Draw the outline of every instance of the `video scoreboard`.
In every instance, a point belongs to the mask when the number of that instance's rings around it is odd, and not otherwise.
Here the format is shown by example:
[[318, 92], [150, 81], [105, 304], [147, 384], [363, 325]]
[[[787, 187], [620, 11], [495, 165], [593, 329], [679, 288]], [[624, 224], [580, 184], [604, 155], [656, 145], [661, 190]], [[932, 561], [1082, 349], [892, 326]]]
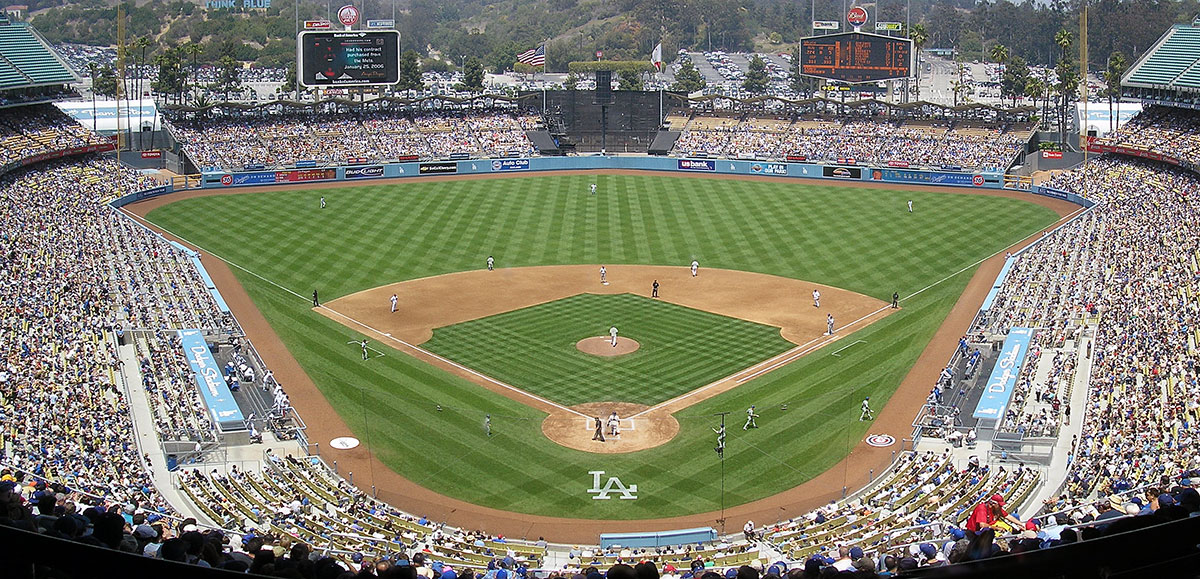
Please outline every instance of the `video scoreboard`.
[[303, 87], [388, 85], [399, 81], [399, 33], [393, 30], [385, 31], [306, 31], [300, 33], [297, 43], [298, 81]]
[[912, 73], [912, 40], [858, 32], [843, 33], [803, 38], [800, 45], [802, 74], [847, 83], [863, 83], [910, 77]]

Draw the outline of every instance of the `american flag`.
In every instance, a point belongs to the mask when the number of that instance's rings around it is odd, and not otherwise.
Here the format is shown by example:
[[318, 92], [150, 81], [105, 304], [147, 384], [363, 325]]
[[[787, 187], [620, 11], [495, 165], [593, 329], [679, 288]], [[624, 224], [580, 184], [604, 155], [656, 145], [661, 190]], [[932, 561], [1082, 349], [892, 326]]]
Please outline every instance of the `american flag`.
[[518, 62], [533, 66], [545, 66], [545, 45], [544, 43], [535, 48], [517, 55]]

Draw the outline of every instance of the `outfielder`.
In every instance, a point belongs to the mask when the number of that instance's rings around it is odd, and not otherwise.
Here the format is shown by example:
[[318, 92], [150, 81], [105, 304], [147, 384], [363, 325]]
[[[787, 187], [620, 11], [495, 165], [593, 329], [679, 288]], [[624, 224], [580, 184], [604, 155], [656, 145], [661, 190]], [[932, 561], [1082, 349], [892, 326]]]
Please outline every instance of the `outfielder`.
[[757, 428], [755, 420], [759, 415], [755, 413], [755, 406], [753, 405], [748, 408], [747, 413], [747, 420], [742, 430], [745, 430], [752, 427]]
[[909, 214], [913, 212], [913, 202], [910, 198], [907, 203], [908, 210]]
[[398, 296], [394, 293], [390, 298], [391, 309], [391, 313], [395, 313], [397, 310]]
[[699, 265], [698, 261], [694, 259], [691, 263], [691, 274], [694, 278], [698, 275], [698, 269]]
[[324, 196], [320, 196], [320, 202], [319, 204], [321, 209], [324, 209], [326, 206], [326, 201]]
[[860, 421], [869, 420], [873, 420], [873, 412], [869, 405], [869, 396], [864, 398], [862, 402], [861, 409]]
[[494, 269], [494, 257], [490, 255], [487, 258], [486, 263], [488, 272], [489, 271], [493, 271]]
[[490, 414], [485, 414], [485, 422], [484, 424], [487, 437], [492, 437], [491, 420]]
[[618, 330], [615, 326], [611, 326], [609, 332], [611, 339], [611, 343], [612, 347], [617, 347], [617, 342]]
[[590, 193], [591, 195], [595, 195], [597, 190], [597, 186], [596, 183], [591, 183], [590, 186]]

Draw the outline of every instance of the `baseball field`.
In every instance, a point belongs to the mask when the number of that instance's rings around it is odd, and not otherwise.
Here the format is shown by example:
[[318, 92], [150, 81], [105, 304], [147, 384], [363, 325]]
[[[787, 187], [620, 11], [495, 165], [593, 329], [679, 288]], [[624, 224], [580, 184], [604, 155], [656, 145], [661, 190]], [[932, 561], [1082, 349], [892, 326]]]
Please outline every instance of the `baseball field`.
[[[183, 198], [150, 211], [149, 221], [230, 264], [240, 283], [336, 416], [306, 413], [303, 392], [292, 395], [317, 443], [346, 433], [357, 437], [386, 468], [431, 491], [476, 505], [531, 515], [615, 520], [661, 518], [711, 512], [781, 493], [827, 470], [849, 454], [873, 425], [858, 420], [863, 397], [882, 410], [962, 293], [978, 263], [1059, 219], [1049, 208], [1020, 199], [932, 190], [874, 188], [787, 180], [718, 179], [610, 172], [493, 179], [437, 180], [299, 189], [275, 189]], [[590, 441], [589, 418], [610, 408], [638, 418], [622, 427], [657, 439], [636, 448], [604, 447]], [[611, 325], [641, 347], [622, 356], [596, 356], [575, 347], [582, 339], [606, 336]], [[378, 496], [414, 511], [405, 490], [388, 490], [394, 474], [359, 470], [353, 480], [362, 489], [378, 483]], [[638, 487], [635, 500], [595, 500], [593, 470]], [[768, 371], [724, 379], [789, 351], [797, 353]], [[723, 412], [729, 425], [723, 464], [713, 447]], [[756, 406], [758, 428], [741, 430], [749, 406]], [[827, 312], [839, 321], [835, 336], [824, 336]], [[650, 279], [662, 281], [661, 298], [650, 298]], [[364, 362], [357, 340], [369, 339], [370, 355]], [[599, 284], [598, 266], [606, 264], [610, 285]], [[455, 518], [448, 512], [420, 512], [440, 521]], [[569, 430], [570, 442], [555, 439], [553, 429]], [[702, 265], [693, 279], [686, 268], [694, 258]], [[814, 287], [823, 293], [820, 309], [811, 304]], [[900, 310], [888, 308], [894, 291], [901, 296]], [[497, 271], [484, 271], [487, 256], [495, 256]], [[312, 308], [312, 290], [318, 290], [324, 306]], [[395, 293], [399, 311], [392, 313], [387, 298]], [[557, 413], [562, 424], [546, 426]]]

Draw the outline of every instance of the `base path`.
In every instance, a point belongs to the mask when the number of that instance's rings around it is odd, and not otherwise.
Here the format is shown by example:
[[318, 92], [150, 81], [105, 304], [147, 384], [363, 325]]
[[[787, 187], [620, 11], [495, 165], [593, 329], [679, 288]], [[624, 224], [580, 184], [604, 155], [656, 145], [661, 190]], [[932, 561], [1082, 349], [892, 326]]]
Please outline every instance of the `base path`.
[[[455, 526], [535, 541], [540, 535], [554, 541], [573, 543], [597, 543], [601, 532], [659, 531], [718, 525], [719, 512], [655, 519], [619, 521], [540, 516], [485, 507], [435, 493], [391, 471], [362, 446], [336, 454], [340, 467], [357, 472], [374, 471], [380, 499], [411, 513], [419, 513]], [[326, 446], [331, 439], [348, 434], [350, 430], [290, 353], [225, 263], [206, 256], [205, 266], [236, 318], [278, 380], [287, 385], [288, 397], [308, 423], [310, 439]], [[961, 297], [886, 406], [878, 411], [870, 433], [888, 434], [900, 441], [911, 434], [911, 423], [928, 391], [982, 304], [1004, 262], [1004, 251], [981, 263]], [[726, 509], [727, 530], [738, 529], [747, 519], [763, 524], [798, 516], [840, 497], [844, 485], [853, 491], [867, 483], [868, 471], [886, 464], [895, 448], [873, 448], [860, 440], [848, 456], [825, 472], [783, 493]], [[1023, 192], [824, 180], [796, 180], [831, 187], [888, 189], [1015, 198], [1049, 207], [1063, 218], [1081, 209], [1075, 204]], [[158, 206], [197, 196], [283, 191], [289, 187], [274, 186], [249, 188], [188, 190], [128, 205], [122, 211], [141, 217]], [[370, 182], [371, 186], [427, 180], [507, 178], [530, 177], [525, 174], [419, 178]], [[790, 182], [776, 177], [692, 175], [671, 174], [675, 177]], [[655, 172], [610, 170], [606, 171], [561, 171], [553, 174], [622, 174], [663, 175]], [[1014, 252], [1042, 236], [1040, 231], [1008, 249]], [[332, 183], [291, 188], [307, 190], [349, 185]], [[168, 238], [189, 245], [186, 241], [168, 234]], [[322, 451], [331, 460], [330, 450]]]

